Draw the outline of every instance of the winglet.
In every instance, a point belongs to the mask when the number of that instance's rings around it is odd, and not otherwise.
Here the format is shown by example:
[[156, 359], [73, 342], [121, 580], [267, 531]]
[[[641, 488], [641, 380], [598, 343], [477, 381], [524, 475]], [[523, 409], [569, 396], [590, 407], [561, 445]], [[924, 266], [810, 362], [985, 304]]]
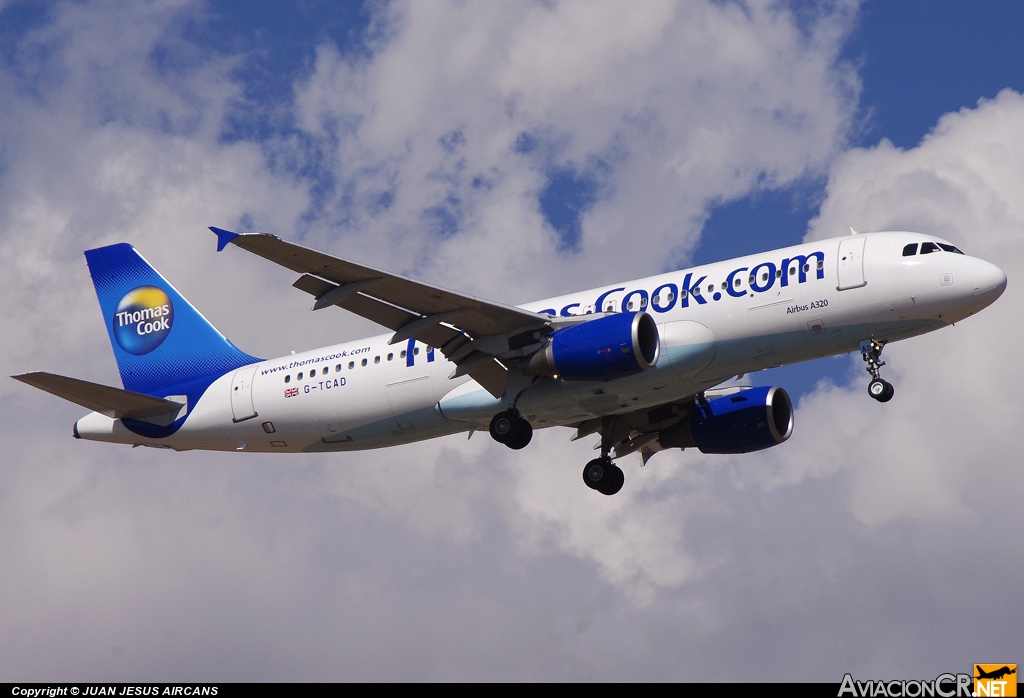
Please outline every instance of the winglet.
[[235, 238], [240, 234], [211, 226], [208, 228], [217, 235], [218, 241], [217, 251], [220, 252]]

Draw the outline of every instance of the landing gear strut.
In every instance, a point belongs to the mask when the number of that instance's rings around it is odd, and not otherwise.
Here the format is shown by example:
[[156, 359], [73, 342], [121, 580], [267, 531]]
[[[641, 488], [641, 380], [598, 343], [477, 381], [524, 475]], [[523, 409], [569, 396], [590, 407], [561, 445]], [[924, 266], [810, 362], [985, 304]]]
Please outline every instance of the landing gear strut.
[[872, 339], [860, 341], [860, 349], [863, 359], [868, 365], [866, 370], [873, 377], [868, 386], [868, 393], [874, 399], [880, 402], [888, 402], [894, 395], [894, 387], [879, 376], [880, 368], [886, 364], [880, 360], [880, 355], [886, 342]]
[[489, 429], [491, 435], [494, 440], [507, 446], [512, 449], [517, 450], [524, 448], [529, 444], [532, 438], [533, 430], [529, 422], [520, 415], [517, 409], [513, 408], [499, 413], [492, 418]]
[[602, 431], [601, 456], [588, 462], [583, 471], [583, 480], [588, 487], [608, 496], [616, 494], [622, 487], [624, 483], [624, 475], [621, 469], [614, 464], [610, 456], [612, 428], [611, 418], [606, 418], [606, 422], [603, 426]]

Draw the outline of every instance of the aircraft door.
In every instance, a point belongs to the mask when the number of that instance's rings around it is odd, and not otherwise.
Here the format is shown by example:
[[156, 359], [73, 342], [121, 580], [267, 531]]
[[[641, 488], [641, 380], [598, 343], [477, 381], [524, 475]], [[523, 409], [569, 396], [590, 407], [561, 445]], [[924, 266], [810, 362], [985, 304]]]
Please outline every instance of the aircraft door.
[[325, 439], [332, 437], [340, 431], [340, 423], [337, 412], [333, 411], [324, 411], [317, 414], [317, 425], [321, 435]]
[[410, 416], [412, 412], [425, 408], [431, 408], [437, 400], [428, 374], [404, 380], [386, 384], [386, 392], [393, 416], [399, 429], [405, 430], [415, 428]]
[[231, 404], [234, 422], [241, 422], [257, 416], [252, 397], [252, 385], [256, 370], [256, 366], [252, 365], [236, 370], [232, 378], [231, 397]]
[[837, 290], [841, 291], [866, 286], [866, 281], [864, 275], [864, 253], [866, 238], [860, 235], [855, 235], [841, 240], [838, 253], [838, 285]]

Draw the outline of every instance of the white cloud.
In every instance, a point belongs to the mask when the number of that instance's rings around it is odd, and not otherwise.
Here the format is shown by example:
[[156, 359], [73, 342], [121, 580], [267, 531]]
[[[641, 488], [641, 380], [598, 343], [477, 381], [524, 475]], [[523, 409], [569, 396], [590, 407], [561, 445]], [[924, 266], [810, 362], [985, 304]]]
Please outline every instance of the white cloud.
[[[850, 7], [840, 2], [804, 35], [778, 4], [651, 3], [641, 13], [615, 2], [582, 2], [460, 5], [446, 2], [394, 4], [389, 19], [395, 30], [370, 60], [342, 57], [330, 46], [320, 47], [312, 76], [297, 89], [299, 122], [332, 160], [343, 192], [323, 213], [330, 237], [340, 234], [354, 254], [489, 295], [525, 301], [537, 294], [646, 273], [674, 263], [694, 245], [709, 203], [746, 194], [761, 181], [780, 186], [824, 166], [843, 143], [859, 87], [855, 73], [836, 62]], [[572, 167], [597, 178], [599, 200], [584, 215], [579, 255], [556, 255], [557, 239], [540, 214], [537, 199], [550, 167]], [[447, 208], [459, 223], [459, 233], [438, 239], [425, 212], [435, 207]], [[539, 146], [529, 154], [513, 152], [521, 133], [532, 134]], [[385, 190], [394, 196], [392, 207], [382, 213], [376, 203]]]
[[[990, 559], [1002, 533], [1020, 530], [1012, 428], [1020, 418], [1013, 377], [1020, 229], [1021, 97], [1013, 93], [944, 119], [919, 148], [903, 152], [885, 144], [840, 155], [858, 91], [857, 75], [835, 61], [856, 6], [837, 3], [804, 33], [776, 3], [692, 3], [623, 9], [621, 3], [397, 4], [378, 7], [372, 56], [358, 59], [325, 44], [296, 90], [298, 133], [258, 143], [221, 141], [223, 123], [242, 91], [231, 71], [241, 58], [210, 55], [180, 39], [181, 17], [204, 21], [195, 5], [57, 5], [47, 26], [26, 37], [17, 58], [35, 79], [0, 70], [6, 100], [0, 125], [0, 287], [5, 299], [0, 364], [9, 373], [41, 368], [115, 383], [116, 376], [80, 253], [89, 246], [129, 239], [244, 349], [267, 354], [335, 341], [369, 328], [338, 314], [312, 322], [290, 276], [240, 254], [215, 255], [207, 224], [234, 225], [248, 214], [257, 227], [374, 264], [508, 301], [651, 272], [687, 254], [710, 203], [828, 170], [829, 193], [812, 235], [895, 226], [931, 230], [1005, 266], [1011, 287], [995, 306], [955, 328], [886, 348], [898, 396], [884, 407], [868, 400], [862, 386], [825, 388], [801, 403], [794, 440], [778, 449], [737, 459], [662, 453], [644, 470], [627, 463], [627, 488], [613, 499], [598, 497], [579, 482], [590, 445], [566, 442], [566, 430], [539, 432], [529, 450], [514, 454], [478, 435], [368, 453], [287, 458], [162, 453], [75, 442], [66, 433], [79, 410], [9, 381], [2, 387], [3, 490], [0, 494], [0, 591], [17, 602], [0, 606], [0, 675], [20, 679], [644, 678], [823, 677], [841, 669], [933, 668], [964, 650], [1006, 650], [980, 628], [966, 627], [956, 647], [936, 635], [935, 624], [983, 615], [982, 601], [1005, 600], [1020, 571], [1015, 561], [996, 557], [988, 577], [975, 578], [957, 568], [980, 534]], [[536, 204], [549, 166], [572, 166], [597, 176], [599, 199], [585, 214], [579, 254], [559, 254]], [[423, 212], [444, 204], [460, 223], [453, 237], [438, 237]], [[163, 73], [151, 59], [157, 44], [189, 60]], [[339, 183], [321, 200], [317, 181], [282, 163], [308, 166]], [[530, 154], [512, 152], [523, 131], [541, 144]]]
[[1024, 481], [1016, 464], [1013, 426], [1024, 417], [1016, 384], [1015, 347], [1024, 337], [1017, 321], [1023, 301], [1017, 279], [1024, 278], [1024, 205], [1017, 194], [1024, 185], [1024, 140], [1020, 135], [1024, 119], [1024, 97], [1007, 89], [993, 100], [944, 116], [918, 147], [904, 152], [884, 141], [874, 148], [851, 150], [834, 164], [820, 216], [812, 222], [810, 237], [837, 235], [850, 223], [862, 230], [911, 229], [950, 239], [970, 253], [1000, 264], [1010, 279], [1007, 291], [992, 307], [952, 328], [886, 348], [886, 358], [897, 379], [897, 400], [882, 409], [864, 403], [861, 384], [849, 396], [840, 391], [815, 398], [814, 415], [830, 414], [814, 432], [822, 433], [827, 424], [860, 424], [860, 428], [828, 438], [828, 449], [843, 455], [838, 459], [852, 479], [851, 507], [864, 522], [877, 522], [902, 516], [960, 517], [982, 505], [986, 490], [997, 489], [996, 499], [1021, 490]]

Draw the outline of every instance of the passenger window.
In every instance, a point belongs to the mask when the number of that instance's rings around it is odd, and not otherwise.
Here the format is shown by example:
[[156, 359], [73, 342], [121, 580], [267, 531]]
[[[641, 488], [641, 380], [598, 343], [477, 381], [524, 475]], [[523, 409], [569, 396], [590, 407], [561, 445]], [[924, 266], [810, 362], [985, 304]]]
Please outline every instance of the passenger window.
[[735, 288], [739, 288], [741, 284], [741, 280], [738, 278], [737, 277], [734, 281], [734, 286]]
[[387, 360], [390, 361], [392, 361], [394, 356], [393, 353], [389, 353], [387, 356]]
[[351, 369], [355, 368], [356, 366], [356, 362], [354, 361], [349, 361], [348, 363], [348, 367]]
[[687, 293], [687, 289], [685, 288], [681, 288], [680, 291], [680, 298], [686, 298]]
[[808, 264], [804, 264], [803, 266], [803, 270], [805, 273], [810, 271], [810, 265]]
[[363, 367], [367, 366], [367, 358], [366, 360], [365, 358], [361, 360], [361, 366]]
[[291, 375], [286, 375], [284, 379], [285, 384], [286, 383], [290, 383], [291, 379]]
[[374, 361], [375, 364], [379, 364], [380, 362], [380, 356], [375, 356]]
[[402, 350], [400, 353], [400, 357], [401, 359], [405, 359], [407, 355], [407, 351], [406, 350]]
[[824, 264], [823, 260], [818, 259], [820, 260], [817, 261], [817, 269], [823, 269]]
[[342, 368], [342, 366], [343, 365], [340, 364], [336, 365], [335, 370], [337, 372], [341, 372]]
[[790, 267], [789, 272], [790, 275], [794, 275], [796, 273], [797, 269], [795, 266], [791, 266], [793, 267]]
[[303, 373], [301, 372], [299, 372], [296, 377], [297, 380], [302, 380], [303, 378]]
[[413, 355], [419, 355], [420, 351], [419, 347], [417, 346], [418, 347], [414, 347], [413, 353], [415, 354]]
[[934, 243], [930, 242], [926, 242], [921, 244], [920, 254], [929, 254], [933, 252], [939, 251], [939, 247]]
[[707, 290], [710, 293], [714, 291], [714, 286], [713, 284], [709, 284]]
[[776, 271], [776, 278], [781, 278], [783, 272], [781, 268]]
[[316, 376], [316, 369], [312, 369], [309, 374], [309, 375], [311, 378]]
[[768, 273], [766, 272], [762, 274], [761, 280], [762, 282], [766, 282], [768, 278]]
[[902, 252], [902, 256], [907, 257], [917, 255], [918, 243], [912, 243], [905, 245]]

